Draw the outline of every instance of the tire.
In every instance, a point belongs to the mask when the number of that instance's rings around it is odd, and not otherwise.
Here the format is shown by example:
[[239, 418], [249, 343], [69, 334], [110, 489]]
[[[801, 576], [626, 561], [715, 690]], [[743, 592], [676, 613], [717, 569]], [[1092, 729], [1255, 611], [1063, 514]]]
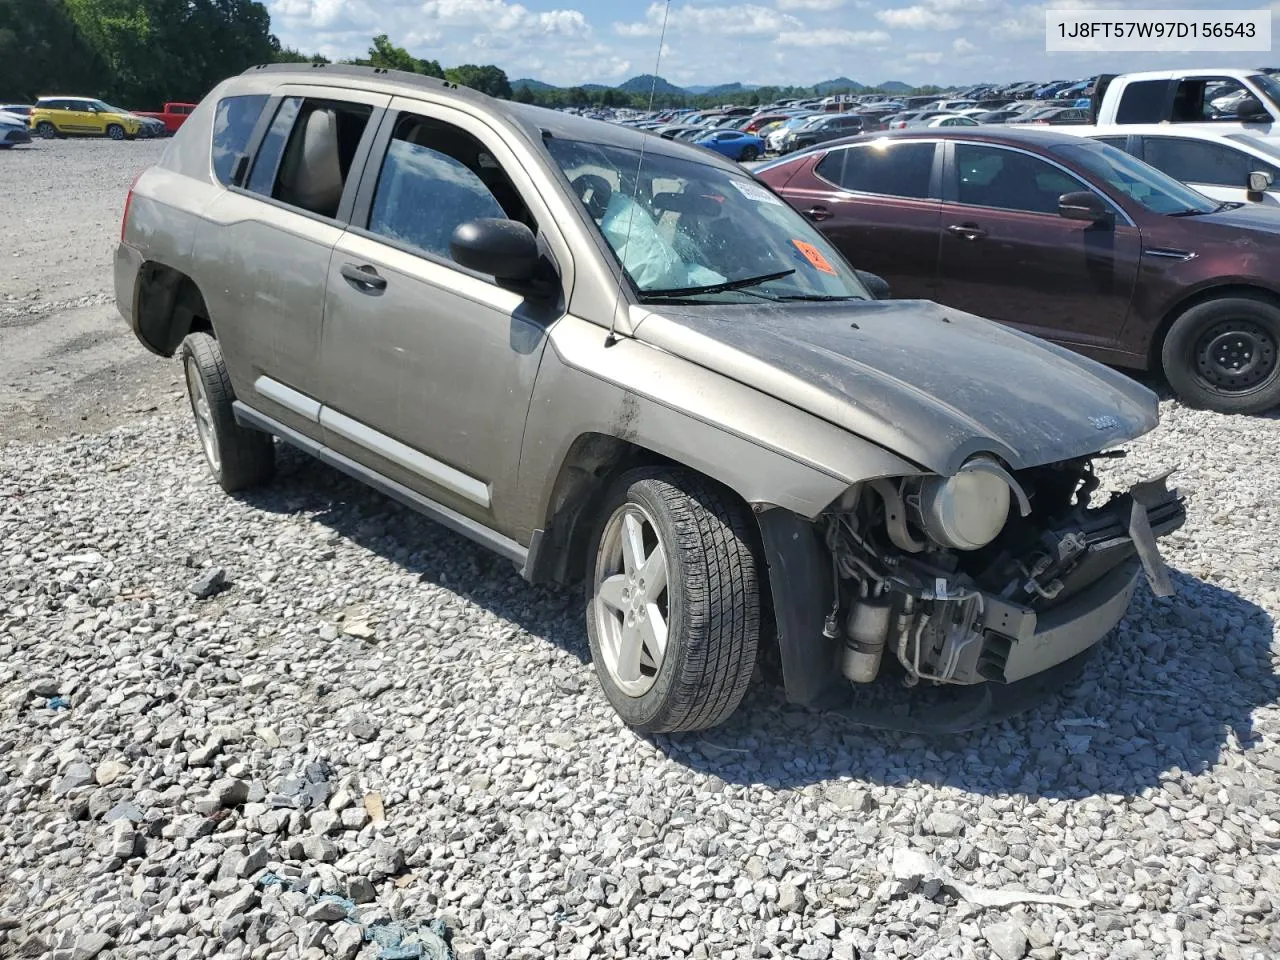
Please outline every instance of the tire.
[[126, 137], [126, 132], [122, 126], [118, 124], [109, 124], [106, 129], [106, 133], [109, 138], [116, 141], [123, 141]]
[[[587, 560], [586, 605], [588, 634], [593, 662], [607, 699], [629, 727], [646, 732], [694, 731], [713, 727], [727, 720], [737, 708], [749, 684], [756, 659], [760, 627], [760, 593], [751, 516], [729, 491], [689, 470], [645, 468], [624, 474], [610, 491], [589, 548]], [[659, 568], [666, 585], [658, 590], [639, 575]], [[641, 546], [628, 554], [622, 543], [638, 527]], [[655, 611], [665, 623], [666, 644], [655, 657], [659, 623]], [[658, 546], [664, 550], [660, 568], [654, 566]], [[628, 632], [640, 642], [623, 646]], [[648, 564], [633, 563], [640, 552]]]
[[759, 152], [755, 146], [748, 146], [744, 148], [741, 158], [741, 161], [746, 162], [753, 161], [759, 156]]
[[36, 131], [38, 135], [45, 139], [53, 139], [58, 138], [59, 134], [54, 124], [49, 121], [40, 121], [37, 126]]
[[232, 406], [235, 397], [217, 339], [205, 333], [192, 333], [183, 340], [181, 354], [188, 395], [206, 461], [215, 479], [225, 492], [231, 493], [266, 483], [274, 473], [274, 439], [268, 434], [241, 426], [235, 422]]
[[1280, 306], [1261, 296], [1238, 295], [1205, 301], [1187, 309], [1172, 325], [1162, 346], [1161, 359], [1165, 376], [1177, 396], [1189, 405], [1225, 413], [1256, 414], [1280, 406]]

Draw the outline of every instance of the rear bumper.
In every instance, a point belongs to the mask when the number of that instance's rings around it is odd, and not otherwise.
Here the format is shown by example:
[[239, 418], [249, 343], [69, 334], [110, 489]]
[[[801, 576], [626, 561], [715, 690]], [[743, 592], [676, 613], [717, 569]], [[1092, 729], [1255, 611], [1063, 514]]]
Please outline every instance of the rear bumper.
[[139, 274], [144, 262], [142, 255], [139, 251], [125, 243], [120, 243], [117, 247], [114, 263], [114, 282], [117, 308], [122, 317], [129, 325], [136, 337], [145, 344], [139, 332], [138, 323], [137, 295]]

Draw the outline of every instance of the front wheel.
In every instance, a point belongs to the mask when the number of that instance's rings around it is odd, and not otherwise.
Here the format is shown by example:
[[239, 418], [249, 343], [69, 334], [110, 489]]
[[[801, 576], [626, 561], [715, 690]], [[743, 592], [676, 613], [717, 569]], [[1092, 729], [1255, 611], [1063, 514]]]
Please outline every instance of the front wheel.
[[112, 140], [121, 141], [125, 139], [126, 133], [123, 127], [117, 124], [110, 124], [106, 130], [107, 134]]
[[55, 125], [48, 121], [40, 121], [36, 127], [38, 135], [45, 139], [54, 139], [59, 135]]
[[218, 484], [229, 493], [265, 483], [274, 473], [274, 440], [268, 434], [240, 426], [235, 420], [233, 410], [234, 394], [217, 339], [205, 333], [192, 333], [183, 340], [181, 352], [188, 395], [202, 448], [209, 468]]
[[1163, 345], [1161, 358], [1165, 375], [1176, 394], [1189, 405], [1226, 413], [1257, 414], [1280, 405], [1280, 307], [1266, 299], [1250, 296], [1235, 296], [1206, 301], [1189, 308], [1173, 323]]
[[637, 730], [656, 732], [692, 731], [713, 727], [727, 720], [740, 704], [753, 672], [759, 636], [760, 590], [749, 513], [730, 492], [690, 470], [641, 469], [622, 476], [608, 498], [588, 557], [587, 622], [592, 659], [607, 698], [626, 723]]

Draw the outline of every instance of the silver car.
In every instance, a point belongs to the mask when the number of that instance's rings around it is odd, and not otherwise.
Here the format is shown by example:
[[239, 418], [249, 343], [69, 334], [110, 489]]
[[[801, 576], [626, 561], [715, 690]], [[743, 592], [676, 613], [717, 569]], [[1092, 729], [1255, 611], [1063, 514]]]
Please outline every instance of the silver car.
[[[812, 225], [735, 164], [704, 151], [623, 127], [490, 98], [431, 78], [350, 66], [255, 68], [215, 88], [131, 191], [114, 269], [119, 308], [142, 344], [161, 357], [181, 356], [198, 434], [212, 475], [230, 492], [268, 481], [278, 437], [509, 558], [531, 582], [584, 582], [586, 632], [603, 691], [627, 723], [646, 731], [694, 730], [722, 723], [737, 709], [758, 661], [777, 666], [791, 702], [857, 710], [860, 686], [893, 677], [981, 695], [990, 708], [1061, 680], [1123, 616], [1143, 574], [1159, 594], [1171, 588], [1154, 539], [1183, 523], [1184, 503], [1160, 478], [1105, 501], [1096, 496], [1098, 453], [1149, 431], [1158, 421], [1155, 395], [1119, 373], [1031, 337], [931, 302], [880, 300]], [[937, 710], [939, 729], [974, 719]]]

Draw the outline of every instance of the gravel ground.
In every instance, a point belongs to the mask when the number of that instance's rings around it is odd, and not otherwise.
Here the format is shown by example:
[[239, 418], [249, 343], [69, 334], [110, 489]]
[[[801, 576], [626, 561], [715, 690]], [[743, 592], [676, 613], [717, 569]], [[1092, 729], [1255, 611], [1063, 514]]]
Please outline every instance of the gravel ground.
[[122, 142], [87, 140], [44, 141], [0, 153], [5, 185], [5, 223], [0, 249], [0, 438], [61, 436], [69, 432], [106, 429], [136, 418], [139, 413], [156, 409], [156, 402], [173, 403], [174, 392], [167, 388], [175, 372], [142, 351], [115, 309], [111, 267], [127, 190], [134, 176], [161, 156], [165, 140]]
[[[110, 429], [50, 441], [18, 429], [0, 448], [0, 927], [0, 957], [377, 957], [363, 936], [428, 943], [430, 921], [445, 921], [459, 958], [701, 957], [1262, 958], [1280, 954], [1280, 725], [1276, 616], [1280, 613], [1280, 509], [1275, 499], [1280, 420], [1215, 416], [1164, 403], [1164, 424], [1109, 471], [1115, 483], [1173, 464], [1192, 501], [1188, 526], [1163, 542], [1179, 595], [1157, 602], [1144, 591], [1078, 683], [1024, 717], [963, 737], [930, 740], [867, 731], [840, 719], [787, 707], [774, 687], [757, 683], [731, 724], [701, 736], [640, 738], [623, 728], [599, 692], [589, 663], [578, 592], [529, 587], [503, 562], [300, 455], [283, 453], [280, 479], [268, 490], [228, 499], [208, 478], [169, 363], [149, 358], [153, 413], [121, 415]], [[81, 269], [106, 285], [88, 251]], [[0, 326], [0, 356], [15, 334]]]

